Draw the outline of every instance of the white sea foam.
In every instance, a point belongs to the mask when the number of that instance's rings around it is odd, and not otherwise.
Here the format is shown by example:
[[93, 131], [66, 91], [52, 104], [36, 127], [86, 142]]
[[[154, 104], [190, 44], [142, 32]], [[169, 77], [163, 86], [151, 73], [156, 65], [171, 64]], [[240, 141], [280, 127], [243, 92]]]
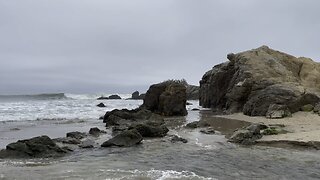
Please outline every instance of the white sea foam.
[[[99, 101], [95, 99], [101, 95], [94, 95], [86, 94], [82, 95], [66, 94], [67, 98], [63, 99], [33, 100], [26, 100], [20, 99], [12, 101], [8, 101], [0, 102], [0, 121], [7, 121], [40, 120], [63, 120], [78, 119], [83, 120], [92, 119], [96, 119], [105, 114], [106, 111], [110, 111], [114, 109], [122, 109], [124, 108], [131, 109], [139, 107], [142, 103], [142, 100], [105, 100]], [[100, 108], [96, 106], [99, 102], [103, 102], [106, 106], [106, 108]], [[125, 98], [130, 95], [121, 95], [122, 98]]]
[[112, 180], [131, 179], [140, 179], [144, 178], [160, 180], [180, 179], [193, 180], [214, 180], [215, 178], [199, 176], [193, 172], [185, 171], [165, 170], [158, 170], [152, 169], [147, 171], [135, 170], [124, 170], [119, 169], [115, 170], [100, 170], [110, 174], [108, 173], [115, 175], [115, 176], [120, 175], [121, 177], [106, 178], [106, 180]]

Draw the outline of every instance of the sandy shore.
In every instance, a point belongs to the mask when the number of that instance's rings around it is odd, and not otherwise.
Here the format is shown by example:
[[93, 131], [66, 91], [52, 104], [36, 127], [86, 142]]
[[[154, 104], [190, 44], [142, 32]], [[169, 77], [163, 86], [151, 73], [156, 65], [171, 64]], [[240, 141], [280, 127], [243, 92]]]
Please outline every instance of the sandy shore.
[[285, 126], [283, 129], [289, 132], [285, 134], [272, 135], [266, 136], [259, 140], [261, 142], [280, 141], [287, 141], [310, 142], [314, 141], [316, 142], [320, 142], [320, 116], [316, 114], [309, 112], [298, 112], [294, 113], [292, 117], [285, 118], [281, 119], [268, 119], [264, 117], [252, 117], [244, 115], [241, 113], [236, 114], [219, 116], [220, 117], [231, 119], [239, 120], [253, 123], [257, 123], [261, 122], [267, 125], [278, 124], [282, 124]]

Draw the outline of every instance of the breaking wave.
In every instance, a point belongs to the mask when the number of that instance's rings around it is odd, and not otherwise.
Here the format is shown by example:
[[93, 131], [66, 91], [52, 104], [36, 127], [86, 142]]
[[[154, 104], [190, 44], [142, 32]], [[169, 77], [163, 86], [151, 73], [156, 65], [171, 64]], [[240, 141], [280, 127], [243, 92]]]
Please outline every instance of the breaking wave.
[[44, 94], [26, 95], [0, 95], [0, 99], [3, 100], [55, 100], [64, 99], [68, 99], [68, 97], [63, 93], [53, 93], [51, 94]]

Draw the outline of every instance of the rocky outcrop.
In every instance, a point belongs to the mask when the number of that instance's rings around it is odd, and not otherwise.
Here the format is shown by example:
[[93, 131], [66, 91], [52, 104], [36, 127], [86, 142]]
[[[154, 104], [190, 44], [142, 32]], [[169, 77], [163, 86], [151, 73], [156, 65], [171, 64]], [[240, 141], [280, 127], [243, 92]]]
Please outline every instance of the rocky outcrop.
[[142, 136], [143, 137], [162, 137], [166, 136], [169, 131], [169, 129], [164, 125], [160, 125], [156, 124], [154, 125], [150, 123], [147, 123], [143, 124], [138, 124], [131, 127], [128, 129], [136, 129]]
[[47, 136], [38, 136], [40, 137], [35, 137], [30, 139], [22, 140], [7, 145], [5, 150], [1, 150], [0, 153], [0, 158], [41, 158], [58, 157], [62, 156], [66, 154], [66, 151], [61, 148], [57, 146], [55, 142]]
[[145, 94], [140, 94], [139, 91], [136, 91], [132, 93], [132, 95], [131, 99], [136, 100], [143, 100], [145, 96]]
[[147, 92], [142, 107], [155, 113], [157, 113], [166, 116], [183, 116], [187, 115], [186, 104], [186, 88], [182, 82], [178, 81], [170, 80], [161, 83], [152, 85]]
[[103, 96], [100, 97], [96, 99], [98, 100], [116, 100], [123, 99], [118, 95], [111, 95], [107, 97]]
[[307, 58], [299, 58], [277, 51], [271, 49], [266, 46], [236, 54], [228, 54], [229, 61], [215, 66], [205, 74], [200, 82], [200, 105], [207, 108], [212, 108], [220, 111], [224, 111], [229, 113], [242, 112], [247, 115], [254, 116], [266, 116], [269, 108], [273, 104], [284, 105], [288, 107], [291, 113], [299, 111], [301, 107], [308, 104], [315, 105], [320, 99], [320, 64], [313, 61]]
[[98, 107], [102, 107], [100, 108], [105, 107], [107, 106], [103, 103], [100, 103], [96, 106]]
[[110, 99], [115, 99], [113, 100], [123, 99], [118, 95], [111, 95], [107, 98]]
[[234, 133], [229, 139], [230, 142], [246, 145], [251, 145], [255, 143], [256, 141], [257, 140], [262, 138], [261, 130], [267, 129], [268, 127], [262, 124], [252, 124], [242, 129], [240, 129], [234, 132]]
[[70, 132], [66, 134], [66, 137], [69, 138], [79, 139], [79, 140], [84, 138], [87, 137], [87, 134], [82, 132], [74, 131], [76, 132]]
[[136, 145], [140, 143], [143, 139], [141, 135], [136, 129], [131, 129], [133, 130], [127, 130], [122, 132], [111, 139], [105, 142], [100, 146], [103, 147], [110, 147], [114, 146], [121, 147], [128, 147]]

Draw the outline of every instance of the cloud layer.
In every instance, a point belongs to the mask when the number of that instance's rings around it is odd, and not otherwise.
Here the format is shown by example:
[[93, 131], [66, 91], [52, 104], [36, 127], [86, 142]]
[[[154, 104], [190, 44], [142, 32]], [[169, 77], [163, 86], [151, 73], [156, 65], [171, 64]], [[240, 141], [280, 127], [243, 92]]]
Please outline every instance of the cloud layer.
[[136, 89], [145, 90], [152, 83], [174, 78], [179, 79], [184, 78], [192, 84], [197, 84], [203, 74], [216, 64], [225, 61], [227, 53], [241, 51], [258, 47], [265, 44], [272, 48], [287, 52], [296, 56], [306, 56], [320, 61], [319, 41], [320, 23], [320, 10], [320, 1], [316, 0], [301, 1], [297, 0], [245, 0], [241, 1], [233, 0], [160, 0], [156, 1], [144, 0], [44, 0], [0, 0], [0, 94], [16, 94], [50, 92], [72, 92], [76, 93], [91, 92], [130, 92]]

